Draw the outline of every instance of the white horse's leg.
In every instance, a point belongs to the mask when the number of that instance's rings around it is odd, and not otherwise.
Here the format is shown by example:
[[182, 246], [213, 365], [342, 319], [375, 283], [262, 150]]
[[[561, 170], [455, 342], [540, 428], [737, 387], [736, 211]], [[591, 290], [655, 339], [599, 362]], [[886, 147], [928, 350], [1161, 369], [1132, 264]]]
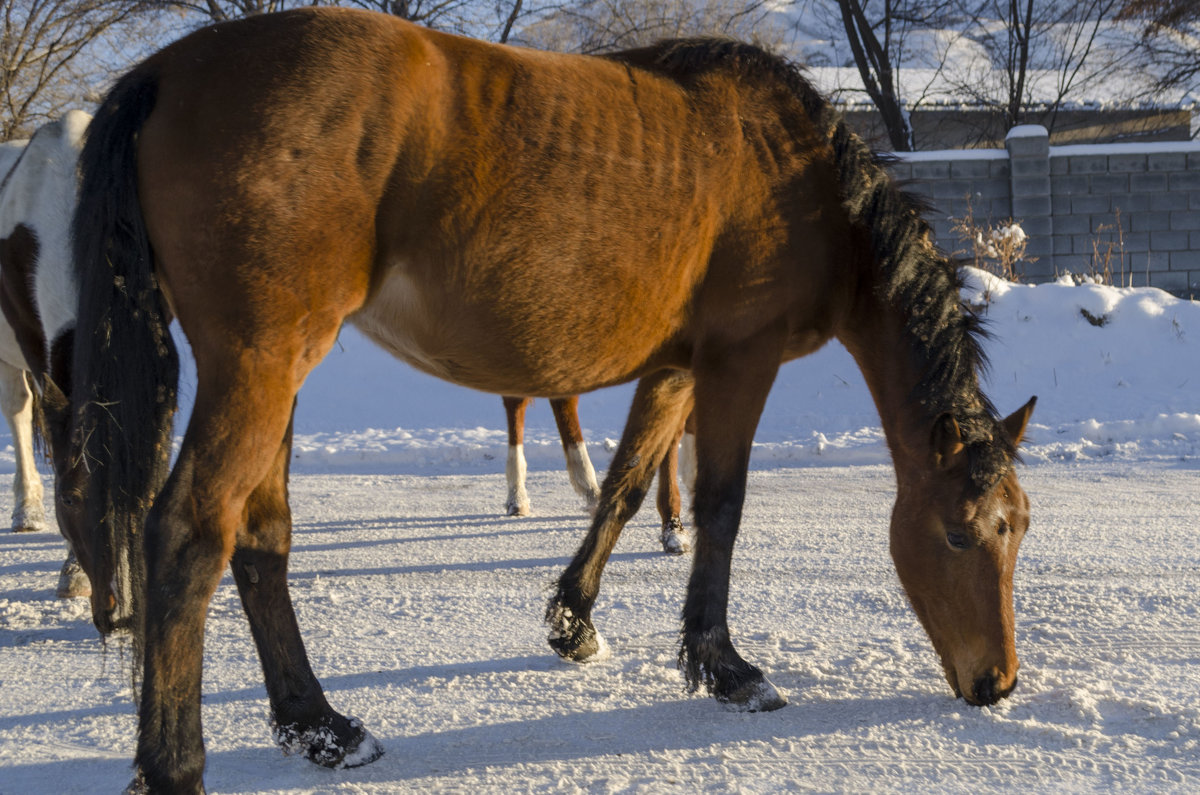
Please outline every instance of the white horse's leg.
[[12, 515], [12, 531], [17, 532], [42, 532], [48, 530], [43, 503], [44, 492], [41, 478], [37, 470], [34, 456], [32, 423], [33, 411], [33, 398], [24, 371], [5, 362], [0, 362], [0, 409], [11, 429], [16, 462], [16, 473], [13, 480], [14, 504]]
[[694, 502], [697, 465], [695, 435], [693, 431], [685, 431], [679, 447], [679, 473], [688, 491], [689, 497], [689, 502]]
[[90, 597], [92, 589], [88, 577], [80, 565], [69, 542], [67, 542], [67, 557], [61, 569], [56, 591], [57, 598], [63, 599], [79, 597]]
[[586, 443], [581, 441], [570, 445], [565, 451], [567, 469], [570, 482], [575, 491], [585, 499], [586, 506], [590, 510], [594, 510], [598, 502], [600, 489], [592, 463], [586, 449]]
[[506, 477], [508, 494], [505, 505], [507, 514], [511, 516], [524, 516], [530, 513], [530, 502], [526, 487], [527, 466], [523, 448], [523, 436], [525, 411], [532, 402], [532, 398], [512, 397], [502, 397], [505, 408], [508, 433], [508, 446], [506, 466]]

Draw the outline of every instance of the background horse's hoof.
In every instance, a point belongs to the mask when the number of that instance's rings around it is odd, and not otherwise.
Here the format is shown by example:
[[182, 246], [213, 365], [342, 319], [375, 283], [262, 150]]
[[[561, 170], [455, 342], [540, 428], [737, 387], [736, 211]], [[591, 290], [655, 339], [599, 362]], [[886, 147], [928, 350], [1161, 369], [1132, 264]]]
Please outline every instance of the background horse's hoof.
[[14, 519], [12, 527], [12, 532], [17, 533], [38, 533], [49, 532], [49, 525], [43, 520], [27, 518], [19, 520]]
[[660, 538], [664, 553], [672, 555], [680, 555], [689, 552], [691, 548], [691, 539], [689, 531], [678, 517], [672, 517], [669, 523], [665, 523], [662, 529]]
[[569, 608], [553, 604], [547, 615], [551, 628], [548, 638], [548, 643], [561, 658], [569, 662], [580, 663], [597, 662], [611, 657], [611, 650], [606, 641], [587, 620], [577, 618]]
[[513, 499], [509, 499], [506, 503], [505, 508], [508, 516], [528, 516], [530, 512], [530, 504], [527, 499], [523, 502]]
[[[273, 732], [274, 739], [287, 754], [299, 753], [315, 764], [334, 769], [351, 768], [369, 764], [383, 755], [383, 747], [363, 726], [359, 719], [336, 717], [324, 721], [316, 727], [302, 728], [294, 724], [286, 726], [277, 725]], [[344, 723], [342, 733], [335, 730], [335, 723]]]
[[732, 693], [717, 695], [717, 701], [732, 711], [745, 712], [762, 712], [780, 709], [787, 704], [786, 696], [764, 677], [746, 683]]
[[89, 597], [92, 591], [89, 579], [73, 555], [70, 555], [63, 564], [56, 589], [56, 598], [65, 599], [80, 597]]

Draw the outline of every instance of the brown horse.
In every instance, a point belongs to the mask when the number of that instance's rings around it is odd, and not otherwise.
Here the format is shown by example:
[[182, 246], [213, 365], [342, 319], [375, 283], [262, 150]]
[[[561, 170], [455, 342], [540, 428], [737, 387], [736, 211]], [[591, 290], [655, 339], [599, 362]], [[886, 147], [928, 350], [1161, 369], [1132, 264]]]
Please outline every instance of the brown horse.
[[[205, 609], [226, 565], [231, 567], [259, 650], [279, 741], [326, 766], [363, 764], [382, 752], [362, 726], [332, 710], [308, 664], [285, 582], [291, 527], [286, 484], [294, 395], [347, 320], [411, 365], [457, 383], [495, 394], [565, 396], [639, 378], [631, 412], [587, 538], [559, 582], [548, 611], [552, 645], [565, 659], [584, 660], [603, 648], [590, 620], [604, 563], [690, 409], [696, 425], [695, 551], [683, 614], [680, 661], [688, 682], [741, 709], [775, 709], [785, 700], [733, 647], [726, 620], [731, 557], [743, 505], [752, 437], [777, 368], [837, 336], [856, 357], [875, 398], [894, 460], [898, 493], [890, 534], [897, 571], [957, 693], [975, 705], [995, 702], [1017, 683], [1011, 576], [1030, 514], [1012, 463], [1033, 402], [1002, 421], [980, 389], [977, 321], [960, 305], [957, 269], [931, 243], [918, 206], [894, 186], [885, 169], [791, 65], [758, 49], [730, 41], [682, 41], [596, 58], [501, 47], [430, 31], [386, 16], [340, 10], [307, 9], [226, 23], [194, 33], [146, 60], [117, 83], [98, 111], [83, 154], [75, 246], [81, 296], [73, 364], [76, 455], [66, 477], [87, 488], [74, 533], [92, 525], [93, 617], [102, 630], [129, 619], [144, 652], [137, 765], [142, 786], [171, 793], [202, 789], [200, 685]], [[178, 362], [167, 328], [168, 306], [191, 343], [198, 371], [194, 408], [176, 463], [166, 474]]]
[[[586, 447], [578, 416], [578, 395], [565, 398], [551, 398], [550, 403], [564, 450], [570, 483], [577, 493], [584, 497], [588, 510], [594, 511], [599, 501], [600, 491]], [[682, 554], [690, 550], [690, 538], [681, 516], [682, 504], [677, 482], [680, 459], [680, 442], [684, 436], [684, 428], [680, 427], [676, 441], [668, 449], [659, 468], [657, 507], [662, 521], [660, 541], [666, 554]], [[508, 435], [508, 449], [506, 465], [507, 496], [505, 509], [509, 516], [527, 516], [530, 510], [530, 502], [526, 486], [527, 463], [524, 454], [524, 437], [525, 415], [534, 398], [505, 396], [502, 400], [505, 409]], [[685, 466], [691, 462], [690, 454], [684, 458]], [[689, 467], [688, 472], [694, 479], [694, 474]]]

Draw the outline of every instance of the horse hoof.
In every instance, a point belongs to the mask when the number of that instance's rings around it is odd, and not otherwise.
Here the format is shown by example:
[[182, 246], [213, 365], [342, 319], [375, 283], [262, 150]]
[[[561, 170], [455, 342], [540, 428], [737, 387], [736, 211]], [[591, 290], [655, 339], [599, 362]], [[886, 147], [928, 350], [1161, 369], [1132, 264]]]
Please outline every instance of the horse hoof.
[[552, 627], [548, 637], [548, 643], [560, 658], [566, 661], [576, 663], [588, 663], [597, 662], [607, 659], [611, 656], [611, 650], [604, 638], [597, 632], [590, 622], [576, 618], [568, 607], [559, 607], [551, 611], [549, 618]]
[[24, 520], [19, 522], [14, 522], [12, 529], [12, 533], [41, 533], [49, 531], [49, 527], [44, 521], [32, 520]]
[[528, 516], [530, 512], [530, 507], [528, 503], [521, 503], [510, 501], [505, 503], [506, 512], [508, 516]]
[[56, 590], [56, 598], [65, 599], [80, 597], [89, 597], [92, 591], [89, 579], [78, 563], [73, 557], [69, 557], [62, 566]]
[[784, 707], [787, 703], [786, 696], [764, 677], [746, 683], [731, 693], [716, 696], [718, 702], [730, 710], [740, 712], [763, 712], [776, 710]]
[[678, 518], [672, 518], [669, 523], [663, 525], [660, 538], [664, 553], [671, 555], [681, 555], [690, 551], [691, 547], [690, 534]]
[[332, 769], [354, 768], [368, 764], [383, 756], [383, 746], [366, 730], [357, 718], [341, 719], [339, 715], [335, 720], [344, 720], [350, 735], [347, 739], [340, 738], [328, 719], [318, 726], [302, 729], [294, 724], [286, 726], [276, 726], [273, 732], [275, 741], [281, 746], [286, 754], [300, 753], [311, 762]]
[[[151, 789], [144, 776], [140, 768], [136, 773], [134, 777], [122, 792], [122, 795], [150, 795]], [[206, 791], [202, 783], [189, 789], [194, 792], [203, 795]], [[186, 790], [177, 788], [173, 788], [169, 791], [176, 792], [185, 792]]]

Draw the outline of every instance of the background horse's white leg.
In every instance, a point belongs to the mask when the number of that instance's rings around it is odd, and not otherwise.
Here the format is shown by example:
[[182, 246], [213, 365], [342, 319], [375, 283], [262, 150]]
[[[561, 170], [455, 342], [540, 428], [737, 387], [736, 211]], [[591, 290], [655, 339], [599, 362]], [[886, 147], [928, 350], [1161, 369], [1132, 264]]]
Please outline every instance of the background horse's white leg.
[[566, 464], [570, 482], [575, 491], [584, 498], [588, 509], [593, 511], [598, 501], [600, 489], [593, 466], [586, 450], [586, 443], [581, 441], [572, 444], [565, 450]]
[[528, 407], [532, 402], [531, 398], [504, 396], [502, 400], [505, 408], [508, 434], [508, 448], [506, 464], [506, 478], [508, 493], [505, 505], [507, 514], [511, 516], [524, 516], [530, 513], [530, 502], [526, 488], [527, 465], [523, 449], [524, 416]]
[[526, 488], [527, 465], [522, 443], [508, 445], [506, 465], [506, 478], [508, 489], [508, 494], [505, 505], [508, 516], [527, 516], [530, 511], [530, 501]]
[[24, 371], [5, 362], [0, 362], [0, 408], [12, 432], [16, 471], [13, 482], [14, 504], [12, 515], [12, 531], [17, 532], [43, 532], [48, 530], [43, 503], [44, 492], [41, 478], [37, 470], [33, 450], [33, 397]]
[[678, 465], [679, 473], [688, 492], [690, 502], [694, 502], [696, 477], [697, 473], [696, 444], [694, 431], [685, 431], [679, 447], [679, 461]]
[[575, 491], [585, 499], [586, 506], [589, 511], [594, 511], [599, 499], [600, 491], [593, 466], [589, 458], [578, 417], [578, 396], [553, 399], [550, 402], [563, 446], [569, 480]]

